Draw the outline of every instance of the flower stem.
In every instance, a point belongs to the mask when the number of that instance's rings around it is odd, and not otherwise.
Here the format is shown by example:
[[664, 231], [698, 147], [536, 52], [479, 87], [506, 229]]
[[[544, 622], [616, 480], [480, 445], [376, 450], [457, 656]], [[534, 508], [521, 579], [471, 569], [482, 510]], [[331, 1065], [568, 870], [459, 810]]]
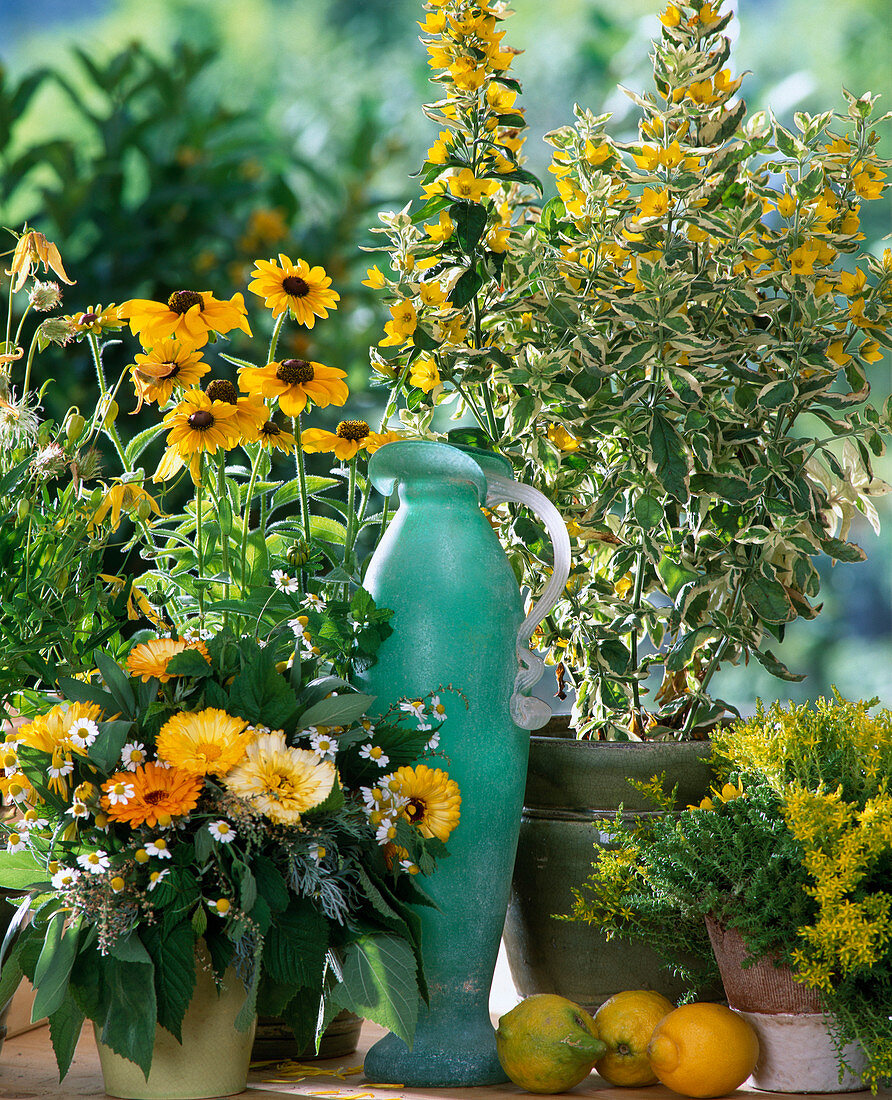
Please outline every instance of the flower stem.
[[204, 457], [203, 453], [199, 452], [199, 463], [198, 467], [199, 479], [195, 487], [196, 525], [196, 552], [198, 568], [197, 575], [197, 597], [199, 612], [200, 627], [204, 628], [204, 599], [203, 576], [204, 572], [202, 519], [203, 505], [203, 475]]
[[[228, 504], [225, 474], [225, 465], [226, 457], [225, 452], [222, 448], [217, 451], [217, 494], [215, 500], [215, 506], [220, 532], [220, 542], [223, 573], [228, 578], [224, 583], [224, 598], [228, 600], [230, 593], [231, 574], [230, 563], [230, 538], [232, 525], [231, 518], [231, 507], [229, 522], [224, 529], [222, 501], [226, 500]], [[228, 611], [224, 611], [224, 628], [228, 623]]]
[[284, 311], [276, 322], [270, 341], [268, 352], [268, 362], [274, 361], [281, 329], [283, 325], [286, 315]]
[[247, 554], [247, 545], [250, 529], [250, 517], [251, 513], [254, 487], [258, 474], [259, 467], [263, 454], [263, 448], [257, 444], [257, 453], [253, 463], [245, 501], [240, 552], [240, 588], [242, 600], [247, 596], [246, 566]]
[[301, 438], [301, 413], [292, 419], [292, 427], [295, 440], [295, 462], [299, 488], [302, 523], [305, 538], [309, 541], [311, 535], [310, 528], [310, 517], [307, 490], [306, 486], [305, 459]]
[[401, 373], [391, 390], [386, 404], [379, 431], [383, 433], [386, 429], [387, 423], [396, 411], [398, 402], [398, 396], [404, 385], [410, 370], [410, 365], [408, 361], [403, 368]]

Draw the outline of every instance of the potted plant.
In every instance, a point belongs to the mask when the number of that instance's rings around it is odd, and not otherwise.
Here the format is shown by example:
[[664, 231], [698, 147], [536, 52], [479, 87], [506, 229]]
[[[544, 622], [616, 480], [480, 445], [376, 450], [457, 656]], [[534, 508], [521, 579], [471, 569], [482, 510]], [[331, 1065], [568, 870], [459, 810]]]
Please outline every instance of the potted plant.
[[[710, 966], [714, 949], [730, 1005], [744, 1012], [758, 1031], [764, 1052], [752, 1082], [775, 1091], [836, 1091], [842, 1081], [848, 1088], [877, 1087], [892, 1076], [892, 1036], [889, 997], [890, 938], [887, 930], [889, 845], [887, 776], [892, 750], [892, 711], [871, 713], [879, 701], [850, 703], [836, 694], [833, 699], [785, 708], [778, 703], [712, 735], [716, 781], [711, 795], [676, 818], [664, 817], [631, 829], [618, 819], [603, 823], [616, 848], [600, 852], [588, 879], [578, 891], [574, 918], [597, 923], [613, 935], [655, 943], [672, 960], [683, 942]], [[664, 921], [674, 913], [676, 939], [666, 933]]]
[[[298, 423], [306, 406], [343, 405], [349, 397], [342, 370], [274, 356], [287, 316], [309, 328], [337, 302], [323, 269], [281, 258], [258, 263], [253, 286], [276, 318], [264, 368], [239, 359], [241, 389], [224, 377], [198, 385], [213, 363], [222, 372], [228, 364], [209, 347], [234, 328], [250, 330], [241, 294], [224, 301], [205, 291], [175, 290], [167, 303], [137, 300], [56, 320], [93, 347], [100, 393], [95, 412], [72, 423], [68, 432], [77, 445], [105, 434], [121, 471], [92, 487], [79, 477], [65, 490], [91, 529], [131, 531], [126, 547], [144, 568], [135, 579], [104, 578], [132, 601], [132, 622], [123, 605], [108, 650], [93, 646], [86, 669], [53, 650], [30, 657], [31, 683], [12, 700], [27, 719], [6, 738], [2, 794], [18, 811], [0, 855], [0, 883], [25, 895], [32, 915], [3, 968], [3, 992], [26, 974], [36, 987], [35, 1018], [47, 1014], [61, 1076], [67, 1071], [84, 1018], [94, 1021], [108, 1091], [119, 1096], [227, 1095], [243, 1087], [256, 1012], [285, 1017], [302, 1049], [343, 1008], [371, 1017], [411, 1042], [424, 984], [415, 904], [427, 903], [415, 875], [431, 871], [459, 817], [460, 793], [434, 750], [449, 701], [443, 692], [377, 713], [374, 698], [352, 687], [353, 673], [373, 664], [392, 617], [360, 587], [354, 548], [363, 528], [380, 529], [380, 516], [368, 521], [368, 489], [355, 457], [385, 440], [356, 420], [330, 434], [311, 428], [347, 465], [326, 478], [307, 475], [300, 435], [278, 422], [276, 406]], [[106, 383], [100, 338], [127, 318], [143, 346], [113, 385]], [[126, 441], [108, 413], [130, 378], [138, 405], [158, 404], [164, 418]], [[152, 487], [139, 466], [166, 433]], [[346, 492], [323, 510], [318, 498], [343, 484]], [[44, 241], [45, 254], [61, 266], [56, 247]], [[279, 456], [296, 466], [277, 477]]]

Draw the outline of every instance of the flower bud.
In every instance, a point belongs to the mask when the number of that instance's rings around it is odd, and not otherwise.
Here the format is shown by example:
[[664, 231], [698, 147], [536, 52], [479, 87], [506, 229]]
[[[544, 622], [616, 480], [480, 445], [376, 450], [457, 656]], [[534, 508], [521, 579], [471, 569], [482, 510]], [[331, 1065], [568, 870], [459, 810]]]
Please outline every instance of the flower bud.
[[19, 522], [23, 521], [28, 515], [30, 511], [30, 502], [25, 499], [21, 499], [17, 502], [16, 511], [16, 515]]
[[116, 401], [112, 400], [108, 405], [108, 407], [102, 420], [102, 427], [107, 428], [111, 426], [117, 417], [119, 411], [119, 407]]
[[145, 522], [148, 520], [152, 513], [152, 509], [151, 502], [144, 497], [139, 500], [136, 509], [136, 513], [139, 519]]
[[71, 443], [76, 443], [80, 438], [83, 432], [86, 422], [85, 418], [76, 411], [72, 411], [66, 419], [65, 426], [66, 438]]

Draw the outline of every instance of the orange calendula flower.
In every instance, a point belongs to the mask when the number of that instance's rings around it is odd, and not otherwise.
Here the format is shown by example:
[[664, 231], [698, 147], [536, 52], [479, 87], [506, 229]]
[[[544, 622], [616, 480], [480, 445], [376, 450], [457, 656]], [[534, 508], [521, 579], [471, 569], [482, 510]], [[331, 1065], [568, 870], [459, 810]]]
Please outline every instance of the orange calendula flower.
[[331, 289], [331, 279], [321, 266], [310, 267], [304, 260], [300, 259], [293, 263], [287, 255], [279, 254], [278, 261], [255, 261], [252, 280], [249, 284], [249, 290], [261, 297], [274, 318], [289, 310], [296, 321], [308, 328], [314, 327], [316, 318], [327, 318], [329, 310], [336, 309], [341, 295]]
[[161, 340], [147, 352], [135, 355], [131, 373], [138, 400], [137, 413], [145, 402], [157, 402], [160, 406], [167, 401], [175, 388], [190, 389], [197, 386], [201, 378], [210, 371], [210, 366], [203, 360], [201, 351], [174, 338], [166, 338]]
[[361, 420], [347, 420], [339, 423], [334, 433], [321, 429], [308, 429], [301, 433], [301, 445], [304, 451], [311, 453], [333, 453], [340, 461], [347, 461], [353, 458], [360, 450], [365, 448], [370, 434], [369, 424]]
[[283, 414], [292, 418], [301, 414], [309, 401], [320, 407], [344, 405], [349, 395], [348, 387], [343, 380], [346, 376], [345, 371], [302, 359], [289, 359], [279, 362], [273, 362], [262, 368], [243, 368], [239, 374], [239, 385], [242, 390], [277, 400]]
[[15, 248], [10, 268], [6, 273], [13, 278], [11, 290], [14, 294], [21, 289], [28, 277], [37, 272], [41, 263], [46, 273], [51, 270], [64, 282], [69, 285], [74, 285], [74, 281], [68, 278], [63, 265], [58, 247], [41, 233], [29, 230], [20, 237]]
[[100, 801], [110, 820], [128, 823], [133, 828], [143, 825], [154, 827], [163, 821], [187, 815], [196, 807], [204, 782], [201, 775], [149, 762], [132, 771], [119, 772], [109, 778], [102, 786], [104, 793]]
[[219, 708], [206, 708], [200, 711], [179, 713], [170, 718], [161, 728], [156, 738], [156, 750], [159, 758], [179, 769], [197, 774], [223, 776], [241, 760], [253, 736], [244, 719], [231, 716]]
[[164, 338], [174, 336], [196, 348], [203, 347], [208, 341], [210, 332], [223, 334], [237, 328], [252, 336], [247, 319], [243, 296], [236, 292], [229, 301], [217, 300], [209, 291], [179, 290], [171, 294], [166, 304], [144, 299], [132, 299], [119, 306], [119, 315], [128, 321], [132, 332], [140, 336], [144, 345], [151, 347]]
[[138, 677], [144, 682], [156, 678], [163, 683], [180, 674], [167, 672], [167, 664], [174, 655], [190, 649], [197, 650], [207, 661], [211, 660], [204, 642], [164, 638], [158, 638], [137, 644], [129, 653], [126, 664], [131, 676]]

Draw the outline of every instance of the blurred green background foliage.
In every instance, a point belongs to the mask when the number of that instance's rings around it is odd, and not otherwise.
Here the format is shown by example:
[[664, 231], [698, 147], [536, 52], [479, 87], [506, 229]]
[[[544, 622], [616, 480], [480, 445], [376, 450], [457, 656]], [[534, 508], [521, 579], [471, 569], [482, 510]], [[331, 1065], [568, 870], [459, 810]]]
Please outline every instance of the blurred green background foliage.
[[[164, 299], [178, 287], [205, 289], [222, 298], [245, 289], [252, 262], [281, 252], [325, 266], [342, 298], [335, 318], [293, 338], [286, 351], [348, 370], [353, 415], [380, 416], [380, 392], [369, 387], [368, 345], [378, 341], [386, 311], [374, 292], [363, 286], [377, 210], [403, 207], [418, 191], [411, 177], [436, 133], [419, 108], [432, 95], [424, 51], [417, 41], [421, 4], [413, 0], [83, 0], [5, 0], [0, 7], [0, 224], [17, 228], [27, 221], [59, 244], [76, 286], [65, 290], [66, 312], [137, 296]], [[505, 42], [524, 51], [511, 69], [522, 82], [529, 128], [528, 167], [553, 191], [543, 133], [570, 120], [575, 103], [613, 112], [616, 136], [627, 136], [633, 107], [616, 86], [647, 86], [649, 40], [660, 32], [656, 0], [516, 0]], [[878, 93], [892, 109], [892, 5], [884, 0], [737, 0], [735, 71], [750, 71], [741, 91], [751, 111], [770, 106], [788, 125], [795, 110], [842, 109], [841, 88]], [[790, 630], [779, 653], [790, 667], [809, 674], [801, 686], [781, 684], [754, 666], [721, 672], [715, 692], [748, 711], [756, 696], [807, 698], [838, 686], [845, 695], [892, 698], [892, 500], [879, 501], [885, 529], [878, 538], [865, 523], [854, 536], [867, 549], [868, 563], [827, 570], [824, 613]], [[55, 413], [86, 400], [93, 384], [82, 347], [72, 347], [55, 355]], [[880, 253], [892, 225], [891, 187], [877, 214], [863, 224], [867, 248]], [[891, 390], [888, 360], [873, 373], [877, 400]], [[121, 347], [109, 349], [110, 367], [128, 362]], [[892, 133], [887, 129], [878, 152], [892, 157]], [[892, 463], [887, 456], [876, 472], [892, 482]], [[335, 409], [319, 425], [334, 426]]]

